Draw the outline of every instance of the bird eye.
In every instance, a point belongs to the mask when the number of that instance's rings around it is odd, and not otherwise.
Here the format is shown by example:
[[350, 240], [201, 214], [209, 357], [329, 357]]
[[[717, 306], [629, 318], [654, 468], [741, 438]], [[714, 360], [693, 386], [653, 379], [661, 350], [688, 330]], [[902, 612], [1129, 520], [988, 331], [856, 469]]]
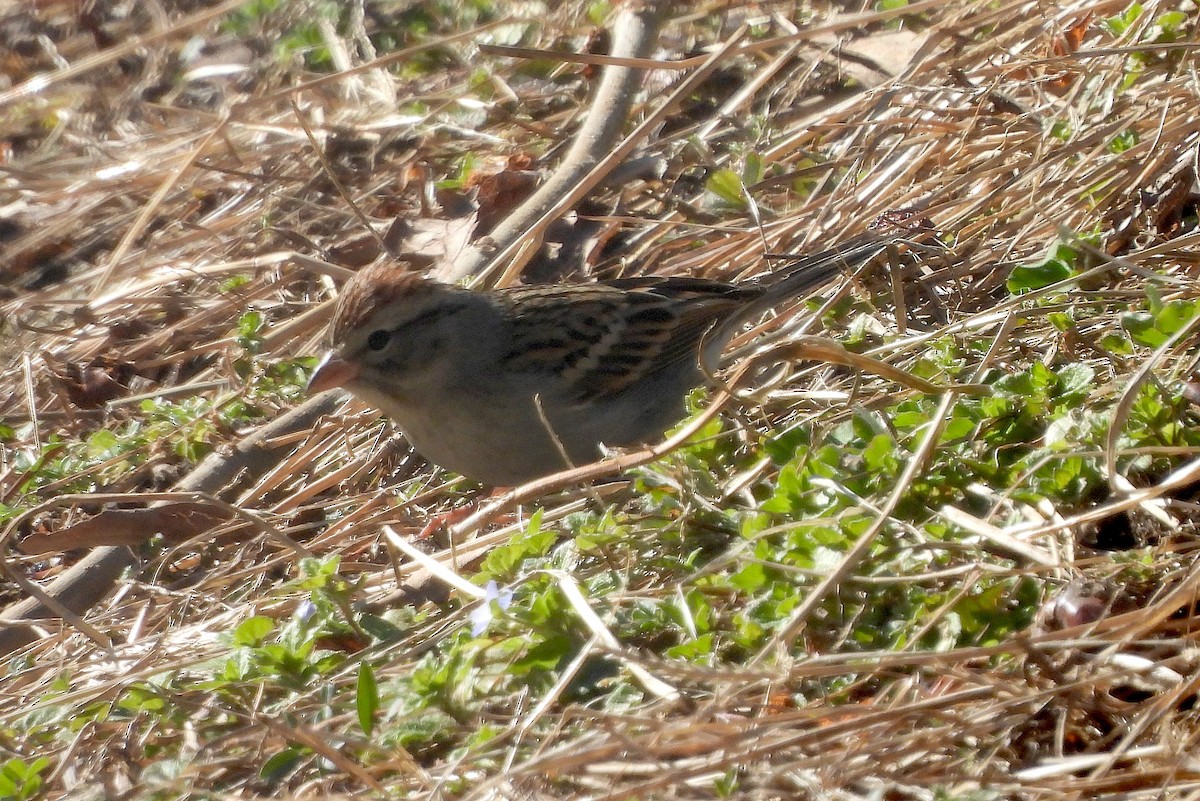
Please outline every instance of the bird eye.
[[370, 334], [367, 340], [367, 345], [370, 350], [375, 351], [383, 350], [389, 343], [391, 335], [389, 331], [383, 330], [377, 330]]

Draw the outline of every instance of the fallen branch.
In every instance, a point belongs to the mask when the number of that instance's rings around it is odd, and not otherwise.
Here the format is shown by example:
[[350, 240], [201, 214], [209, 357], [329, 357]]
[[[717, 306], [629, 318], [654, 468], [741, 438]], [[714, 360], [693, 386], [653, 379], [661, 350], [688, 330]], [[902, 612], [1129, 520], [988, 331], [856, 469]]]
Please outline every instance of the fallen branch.
[[[102, 546], [91, 552], [44, 588], [31, 593], [31, 597], [12, 604], [0, 612], [0, 654], [7, 654], [36, 639], [39, 633], [32, 622], [66, 612], [79, 616], [105, 597], [125, 570], [138, 564], [138, 559], [127, 546]], [[319, 395], [262, 427], [244, 439], [230, 452], [215, 452], [205, 459], [172, 489], [181, 492], [217, 493], [236, 483], [250, 481], [263, 474], [292, 449], [272, 448], [271, 440], [311, 428], [319, 417], [331, 412], [339, 401], [340, 393], [332, 392]], [[30, 584], [5, 560], [0, 565], [14, 581], [28, 588]], [[23, 517], [11, 522], [0, 539], [0, 546], [9, 543]]]
[[[437, 276], [442, 281], [453, 282], [480, 275], [523, 252], [525, 261], [540, 244], [545, 228], [603, 179], [621, 160], [612, 156], [624, 157], [637, 140], [632, 136], [617, 148], [644, 70], [623, 66], [609, 66], [604, 69], [587, 115], [563, 161], [545, 183], [486, 237], [487, 247], [482, 249], [479, 243], [466, 248], [460, 257], [440, 270]], [[659, 28], [668, 3], [657, 0], [644, 4], [633, 4], [618, 17], [612, 32], [613, 56], [619, 58], [646, 58], [657, 43]]]

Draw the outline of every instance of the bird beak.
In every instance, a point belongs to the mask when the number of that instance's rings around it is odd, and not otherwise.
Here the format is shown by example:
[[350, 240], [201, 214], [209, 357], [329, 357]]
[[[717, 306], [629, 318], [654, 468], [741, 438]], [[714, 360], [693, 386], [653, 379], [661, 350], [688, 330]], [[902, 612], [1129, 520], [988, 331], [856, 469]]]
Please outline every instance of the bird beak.
[[309, 395], [335, 388], [343, 388], [358, 377], [359, 368], [354, 364], [340, 358], [331, 351], [324, 356], [308, 382], [307, 391]]

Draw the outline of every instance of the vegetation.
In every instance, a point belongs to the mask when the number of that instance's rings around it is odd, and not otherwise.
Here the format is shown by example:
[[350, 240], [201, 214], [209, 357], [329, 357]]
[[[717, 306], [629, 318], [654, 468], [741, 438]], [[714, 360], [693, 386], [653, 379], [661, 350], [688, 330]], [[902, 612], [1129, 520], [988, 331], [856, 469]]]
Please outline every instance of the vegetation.
[[[596, 68], [561, 55], [594, 51], [623, 4], [254, 0], [240, 3], [21, 3], [0, 15], [0, 363], [0, 502], [10, 603], [47, 584], [95, 547], [132, 546], [139, 563], [78, 620], [40, 620], [36, 640], [4, 654], [0, 724], [0, 799], [512, 798], [1162, 798], [1196, 793], [1194, 488], [1200, 475], [1195, 346], [1198, 326], [1196, 12], [1193, 3], [880, 2], [857, 14], [836, 3], [689, 3], [670, 9], [635, 109], [639, 119], [656, 112], [685, 71], [670, 66], [736, 40], [707, 80], [666, 115], [626, 164], [643, 168], [595, 189], [514, 277], [532, 282], [650, 273], [741, 279], [772, 268], [763, 253], [810, 253], [900, 212], [928, 222], [928, 241], [899, 242], [887, 258], [754, 330], [726, 375], [740, 397], [718, 408], [697, 391], [686, 445], [599, 482], [539, 494], [411, 543], [431, 516], [465, 508], [481, 489], [421, 461], [384, 419], [353, 401], [282, 442], [268, 468], [201, 495], [163, 496], [207, 458], [220, 461], [253, 431], [300, 405], [341, 280], [377, 258], [435, 268], [505, 218], [557, 162], [587, 109]], [[945, 389], [923, 393], [886, 375], [793, 357], [803, 335], [818, 335]], [[152, 505], [180, 500], [190, 513], [163, 517]]]

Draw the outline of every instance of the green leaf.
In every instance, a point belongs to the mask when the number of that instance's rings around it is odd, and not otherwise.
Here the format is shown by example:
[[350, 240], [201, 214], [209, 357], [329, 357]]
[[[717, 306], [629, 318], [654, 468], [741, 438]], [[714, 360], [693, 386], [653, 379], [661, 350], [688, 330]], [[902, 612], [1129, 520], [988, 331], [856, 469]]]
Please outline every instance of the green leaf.
[[1054, 246], [1041, 262], [1024, 265], [1018, 265], [1012, 269], [1006, 285], [1010, 293], [1014, 295], [1039, 289], [1069, 278], [1076, 274], [1073, 267], [1075, 252], [1067, 247]]
[[1059, 392], [1063, 395], [1086, 395], [1090, 390], [1095, 380], [1095, 370], [1084, 363], [1073, 363], [1064, 366], [1057, 371], [1059, 382]]
[[1101, 337], [1099, 341], [1100, 347], [1111, 354], [1118, 355], [1131, 355], [1133, 352], [1132, 344], [1128, 338], [1120, 334], [1114, 333], [1109, 333]]
[[746, 154], [743, 168], [742, 179], [744, 185], [751, 186], [760, 182], [765, 174], [765, 166], [762, 157], [758, 154], [753, 152]]
[[311, 591], [321, 590], [331, 586], [336, 586], [339, 580], [338, 571], [340, 564], [340, 555], [332, 554], [327, 557], [321, 559], [306, 557], [300, 560], [300, 571], [301, 577], [297, 584], [300, 589]]
[[666, 653], [668, 657], [683, 659], [692, 661], [713, 655], [715, 641], [713, 633], [706, 633], [688, 641], [667, 649]]
[[1115, 154], [1120, 154], [1134, 147], [1141, 140], [1136, 130], [1132, 129], [1129, 129], [1116, 135], [1109, 143], [1107, 148], [1110, 153]]
[[1046, 428], [1043, 437], [1043, 441], [1046, 448], [1052, 450], [1064, 450], [1071, 444], [1071, 436], [1075, 429], [1075, 424], [1070, 416], [1063, 416], [1051, 422]]
[[1134, 341], [1147, 347], [1156, 348], [1166, 341], [1168, 336], [1156, 329], [1154, 316], [1150, 312], [1142, 311], [1124, 313], [1120, 319], [1122, 328], [1126, 330]]
[[251, 282], [251, 276], [247, 274], [235, 274], [221, 281], [218, 288], [221, 293], [231, 293]]
[[297, 765], [304, 753], [302, 749], [295, 747], [289, 747], [275, 754], [266, 761], [260, 770], [260, 777], [265, 781], [273, 785], [280, 781]]
[[722, 169], [711, 174], [706, 182], [706, 189], [726, 204], [738, 209], [743, 209], [747, 206], [743, 191], [744, 187], [740, 176], [732, 170]]
[[750, 562], [728, 578], [731, 585], [749, 594], [759, 591], [768, 581], [765, 568], [760, 562]]
[[877, 472], [892, 473], [898, 466], [898, 462], [895, 456], [895, 442], [889, 433], [880, 433], [873, 437], [862, 452], [863, 460], [870, 471]]
[[[713, 781], [714, 790], [718, 798], [733, 798], [739, 789], [738, 772], [738, 768], [729, 768], [722, 776], [716, 777]], [[906, 0], [899, 0], [905, 3]], [[893, 2], [897, 0], [890, 0]]]
[[105, 459], [116, 455], [119, 451], [121, 441], [114, 432], [103, 428], [92, 433], [87, 439], [87, 452], [89, 457], [97, 459]]
[[359, 723], [364, 733], [369, 736], [372, 732], [374, 724], [374, 717], [380, 702], [377, 682], [373, 671], [368, 663], [364, 662], [359, 665], [356, 692], [356, 709]]
[[473, 152], [467, 152], [462, 158], [458, 166], [458, 170], [454, 177], [436, 182], [436, 186], [441, 189], [462, 189], [468, 186], [472, 175], [476, 168], [477, 158]]
[[13, 758], [0, 765], [0, 799], [16, 801], [24, 801], [32, 798], [38, 794], [42, 785], [41, 772], [51, 763], [47, 757], [41, 757], [31, 763], [26, 763], [23, 759]]
[[511, 664], [508, 671], [511, 675], [518, 676], [524, 675], [537, 670], [554, 670], [572, 652], [572, 642], [566, 635], [552, 635], [531, 647], [522, 657]]
[[598, 0], [600, 1], [590, 3], [587, 7], [586, 14], [588, 20], [592, 25], [599, 26], [603, 24], [610, 14], [612, 10], [611, 3], [606, 0]]
[[540, 509], [533, 514], [525, 530], [513, 537], [510, 542], [492, 550], [481, 564], [478, 580], [484, 583], [490, 579], [507, 582], [513, 578], [518, 567], [527, 559], [545, 555], [556, 540], [558, 535], [552, 530], [542, 531], [539, 526], [543, 515]]
[[1165, 34], [1173, 35], [1179, 32], [1187, 21], [1188, 17], [1187, 13], [1182, 11], [1171, 11], [1159, 15], [1155, 21], [1156, 25], [1160, 27]]
[[1149, 348], [1157, 348], [1193, 321], [1200, 309], [1196, 301], [1176, 300], [1165, 303], [1148, 287], [1146, 293], [1150, 302], [1150, 312], [1127, 312], [1121, 315], [1121, 327], [1128, 332], [1133, 341]]
[[764, 441], [763, 450], [776, 464], [783, 465], [797, 458], [811, 442], [811, 434], [808, 428], [804, 426], [794, 426]]
[[239, 346], [249, 353], [257, 353], [261, 348], [263, 342], [261, 332], [265, 324], [265, 320], [260, 312], [251, 310], [241, 315], [237, 324], [237, 333], [236, 340]]
[[954, 416], [947, 423], [943, 429], [942, 436], [942, 442], [949, 442], [968, 437], [978, 426], [977, 422], [968, 417], [960, 416]]
[[1141, 15], [1144, 9], [1140, 3], [1134, 2], [1123, 12], [1119, 15], [1107, 18], [1103, 22], [1104, 26], [1115, 36], [1121, 36]]
[[926, 424], [929, 422], [929, 415], [926, 411], [919, 409], [909, 409], [897, 413], [892, 417], [892, 422], [896, 429], [904, 432], [908, 432]]
[[1046, 315], [1047, 321], [1051, 323], [1056, 329], [1062, 332], [1066, 332], [1070, 330], [1074, 327], [1074, 321], [1072, 315], [1067, 312], [1051, 312]]
[[165, 701], [152, 686], [141, 684], [135, 684], [127, 688], [117, 701], [117, 707], [122, 710], [133, 713], [152, 713], [162, 711], [165, 707]]
[[253, 310], [245, 313], [239, 318], [237, 326], [239, 336], [248, 337], [257, 334], [262, 328], [264, 323], [263, 318], [261, 313]]
[[407, 630], [394, 624], [385, 618], [369, 614], [363, 614], [359, 620], [360, 627], [373, 638], [382, 642], [396, 642], [406, 635]]
[[235, 629], [233, 636], [234, 645], [255, 647], [259, 646], [274, 629], [275, 625], [271, 619], [263, 616], [255, 616], [246, 620]]
[[1175, 300], [1162, 305], [1155, 318], [1155, 328], [1164, 334], [1170, 336], [1175, 334], [1187, 325], [1196, 317], [1198, 309], [1196, 302], [1184, 300]]

